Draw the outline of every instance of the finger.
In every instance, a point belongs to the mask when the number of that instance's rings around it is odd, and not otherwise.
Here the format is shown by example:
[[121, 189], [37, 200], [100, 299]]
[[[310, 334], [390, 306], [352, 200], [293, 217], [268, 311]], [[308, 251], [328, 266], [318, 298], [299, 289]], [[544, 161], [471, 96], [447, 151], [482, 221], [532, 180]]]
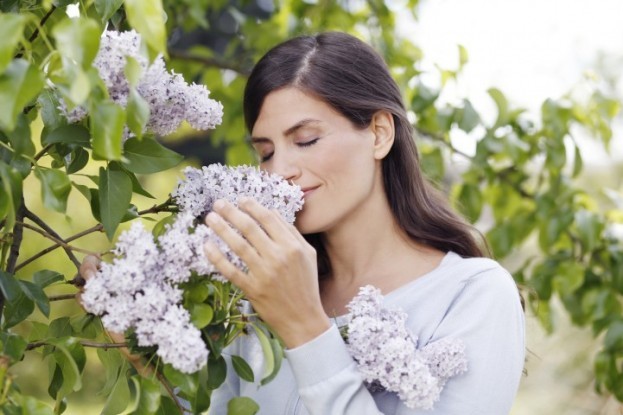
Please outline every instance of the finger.
[[94, 276], [99, 268], [99, 265], [101, 261], [97, 256], [93, 255], [87, 255], [83, 260], [83, 261], [80, 265], [79, 272], [82, 277], [86, 280]]
[[208, 226], [226, 243], [229, 248], [249, 266], [256, 263], [259, 259], [260, 256], [253, 246], [230, 225], [225, 219], [215, 212], [210, 212], [206, 217], [205, 221]]
[[239, 204], [240, 208], [261, 225], [261, 226], [271, 239], [279, 243], [287, 243], [290, 236], [290, 232], [287, 228], [287, 223], [278, 212], [272, 211], [253, 199], [244, 197], [239, 200]]
[[247, 283], [248, 277], [228, 260], [225, 255], [221, 252], [215, 244], [211, 242], [206, 242], [204, 245], [204, 251], [206, 256], [210, 262], [223, 276], [244, 291]]
[[215, 203], [214, 208], [216, 212], [242, 234], [243, 238], [255, 248], [260, 247], [273, 244], [266, 232], [255, 219], [241, 209], [226, 201], [220, 200]]

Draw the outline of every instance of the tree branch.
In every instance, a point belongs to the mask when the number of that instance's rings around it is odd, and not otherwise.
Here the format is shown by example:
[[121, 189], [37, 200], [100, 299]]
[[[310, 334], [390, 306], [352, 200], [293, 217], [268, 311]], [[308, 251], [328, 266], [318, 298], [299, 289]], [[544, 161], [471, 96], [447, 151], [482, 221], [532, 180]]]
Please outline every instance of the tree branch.
[[65, 243], [63, 240], [56, 237], [47, 232], [36, 227], [23, 222], [16, 222], [25, 228], [29, 229], [57, 243], [67, 251], [68, 251], [68, 255], [72, 261], [76, 266], [79, 270], [80, 263], [71, 251], [75, 251], [83, 253], [90, 255], [97, 255], [97, 253], [80, 248], [74, 247]]
[[[16, 265], [23, 236], [23, 227], [19, 223], [22, 221], [26, 211], [24, 199], [22, 197], [19, 208], [16, 213], [16, 222], [13, 229], [13, 241], [10, 248], [9, 258], [8, 258], [6, 270], [9, 274], [14, 274]], [[0, 291], [0, 318], [2, 315], [5, 301], [4, 297]]]
[[63, 300], [76, 299], [76, 294], [62, 294], [60, 295], [53, 295], [48, 297], [48, 300], [51, 301], [59, 301]]
[[226, 69], [234, 71], [243, 76], [248, 77], [251, 71], [251, 68], [244, 65], [237, 65], [217, 58], [198, 55], [181, 50], [172, 49], [168, 51], [171, 58], [189, 61], [192, 61], [200, 63], [206, 66], [215, 67], [221, 69]]
[[[126, 343], [100, 343], [86, 340], [82, 340], [78, 343], [85, 347], [100, 348], [106, 349], [113, 348], [124, 348], [128, 346]], [[45, 341], [36, 342], [30, 343], [26, 346], [26, 351], [32, 350], [36, 348], [42, 347], [48, 345], [54, 346], [54, 344]]]
[[[39, 258], [61, 246], [61, 243], [55, 242], [54, 244], [22, 262], [15, 268], [15, 272], [20, 269]], [[103, 231], [103, 225], [97, 223], [97, 225], [65, 239], [65, 243], [68, 243], [76, 239], [78, 239], [91, 233], [99, 231]]]
[[[42, 27], [56, 9], [56, 6], [52, 5], [49, 11], [42, 18], [38, 26], [29, 38], [28, 41], [31, 43], [38, 37], [39, 33], [39, 27]], [[16, 54], [15, 58], [19, 58], [23, 56], [23, 49], [17, 54]]]

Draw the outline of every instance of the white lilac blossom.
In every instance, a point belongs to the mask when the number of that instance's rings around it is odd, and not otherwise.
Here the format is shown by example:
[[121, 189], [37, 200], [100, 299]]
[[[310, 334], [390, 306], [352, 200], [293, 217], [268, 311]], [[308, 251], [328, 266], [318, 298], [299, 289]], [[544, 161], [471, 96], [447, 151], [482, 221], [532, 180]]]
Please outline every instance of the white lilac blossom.
[[379, 289], [369, 285], [361, 288], [359, 293], [349, 304], [350, 317], [347, 329], [347, 348], [357, 363], [358, 369], [367, 385], [373, 390], [383, 389], [397, 394], [408, 408], [431, 409], [438, 399], [447, 380], [466, 371], [467, 367], [464, 345], [460, 339], [446, 338], [430, 343], [418, 350], [418, 337], [410, 333], [406, 326], [407, 313], [399, 309], [391, 309], [383, 306], [383, 297]]
[[176, 198], [180, 211], [172, 224], [166, 226], [165, 232], [156, 239], [140, 222], [134, 222], [131, 227], [120, 235], [113, 251], [115, 257], [111, 263], [102, 263], [96, 275], [87, 281], [82, 296], [82, 303], [87, 311], [101, 316], [103, 325], [109, 330], [116, 332], [134, 331], [139, 346], [157, 346], [157, 354], [166, 363], [185, 373], [194, 373], [206, 364], [208, 351], [199, 331], [191, 322], [189, 313], [181, 305], [183, 293], [178, 284], [188, 281], [192, 273], [223, 281], [222, 277], [204, 255], [203, 247], [207, 240], [215, 243], [234, 265], [243, 270], [247, 267], [213, 231], [196, 219], [212, 209], [213, 201], [222, 198], [237, 204], [238, 197], [245, 196], [257, 200], [265, 207], [277, 210], [289, 223], [293, 223], [295, 212], [301, 209], [303, 202], [303, 194], [298, 186], [291, 185], [279, 176], [268, 174], [250, 166], [228, 167], [218, 164], [205, 167], [201, 170], [190, 168], [185, 169], [186, 180], [180, 182], [172, 195]]
[[212, 210], [212, 204], [219, 199], [224, 199], [237, 206], [239, 196], [246, 196], [254, 199], [267, 208], [277, 210], [287, 222], [294, 223], [295, 213], [303, 207], [303, 194], [298, 186], [293, 186], [278, 175], [259, 170], [255, 167], [247, 166], [230, 167], [219, 164], [213, 164], [199, 169], [188, 167], [183, 171], [187, 179], [180, 182], [172, 194], [181, 210], [189, 212], [194, 216], [199, 217]]
[[[133, 30], [125, 32], [105, 31], [100, 39], [100, 47], [93, 63], [105, 85], [111, 100], [125, 108], [130, 91], [130, 85], [124, 73], [128, 57], [133, 58], [139, 65], [141, 74], [135, 91], [149, 104], [150, 116], [145, 130], [161, 135], [168, 135], [176, 130], [185, 119], [194, 129], [204, 130], [212, 129], [222, 121], [223, 109], [221, 103], [209, 98], [210, 92], [205, 86], [196, 84], [188, 85], [180, 74], [167, 71], [164, 60], [160, 54], [151, 65], [148, 60], [141, 52], [141, 37]], [[78, 106], [70, 110], [61, 98], [59, 107], [70, 123], [79, 122], [89, 114], [84, 107]], [[126, 126], [124, 134], [126, 138], [132, 134]]]

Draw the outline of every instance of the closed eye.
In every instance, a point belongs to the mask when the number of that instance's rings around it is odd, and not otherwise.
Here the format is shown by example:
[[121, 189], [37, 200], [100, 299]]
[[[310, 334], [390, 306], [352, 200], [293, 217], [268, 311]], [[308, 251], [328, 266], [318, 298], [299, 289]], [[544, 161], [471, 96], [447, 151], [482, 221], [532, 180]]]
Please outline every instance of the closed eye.
[[319, 138], [316, 138], [309, 141], [296, 143], [300, 147], [308, 147], [313, 145], [318, 142]]

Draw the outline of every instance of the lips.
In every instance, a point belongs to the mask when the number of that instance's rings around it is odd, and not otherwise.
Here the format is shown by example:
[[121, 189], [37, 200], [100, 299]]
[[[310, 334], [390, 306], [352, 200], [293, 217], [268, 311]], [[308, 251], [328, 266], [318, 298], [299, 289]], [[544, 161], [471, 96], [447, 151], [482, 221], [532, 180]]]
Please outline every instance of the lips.
[[304, 197], [306, 197], [319, 187], [320, 186], [314, 186], [316, 187], [312, 187], [302, 188], [303, 194], [304, 192]]

